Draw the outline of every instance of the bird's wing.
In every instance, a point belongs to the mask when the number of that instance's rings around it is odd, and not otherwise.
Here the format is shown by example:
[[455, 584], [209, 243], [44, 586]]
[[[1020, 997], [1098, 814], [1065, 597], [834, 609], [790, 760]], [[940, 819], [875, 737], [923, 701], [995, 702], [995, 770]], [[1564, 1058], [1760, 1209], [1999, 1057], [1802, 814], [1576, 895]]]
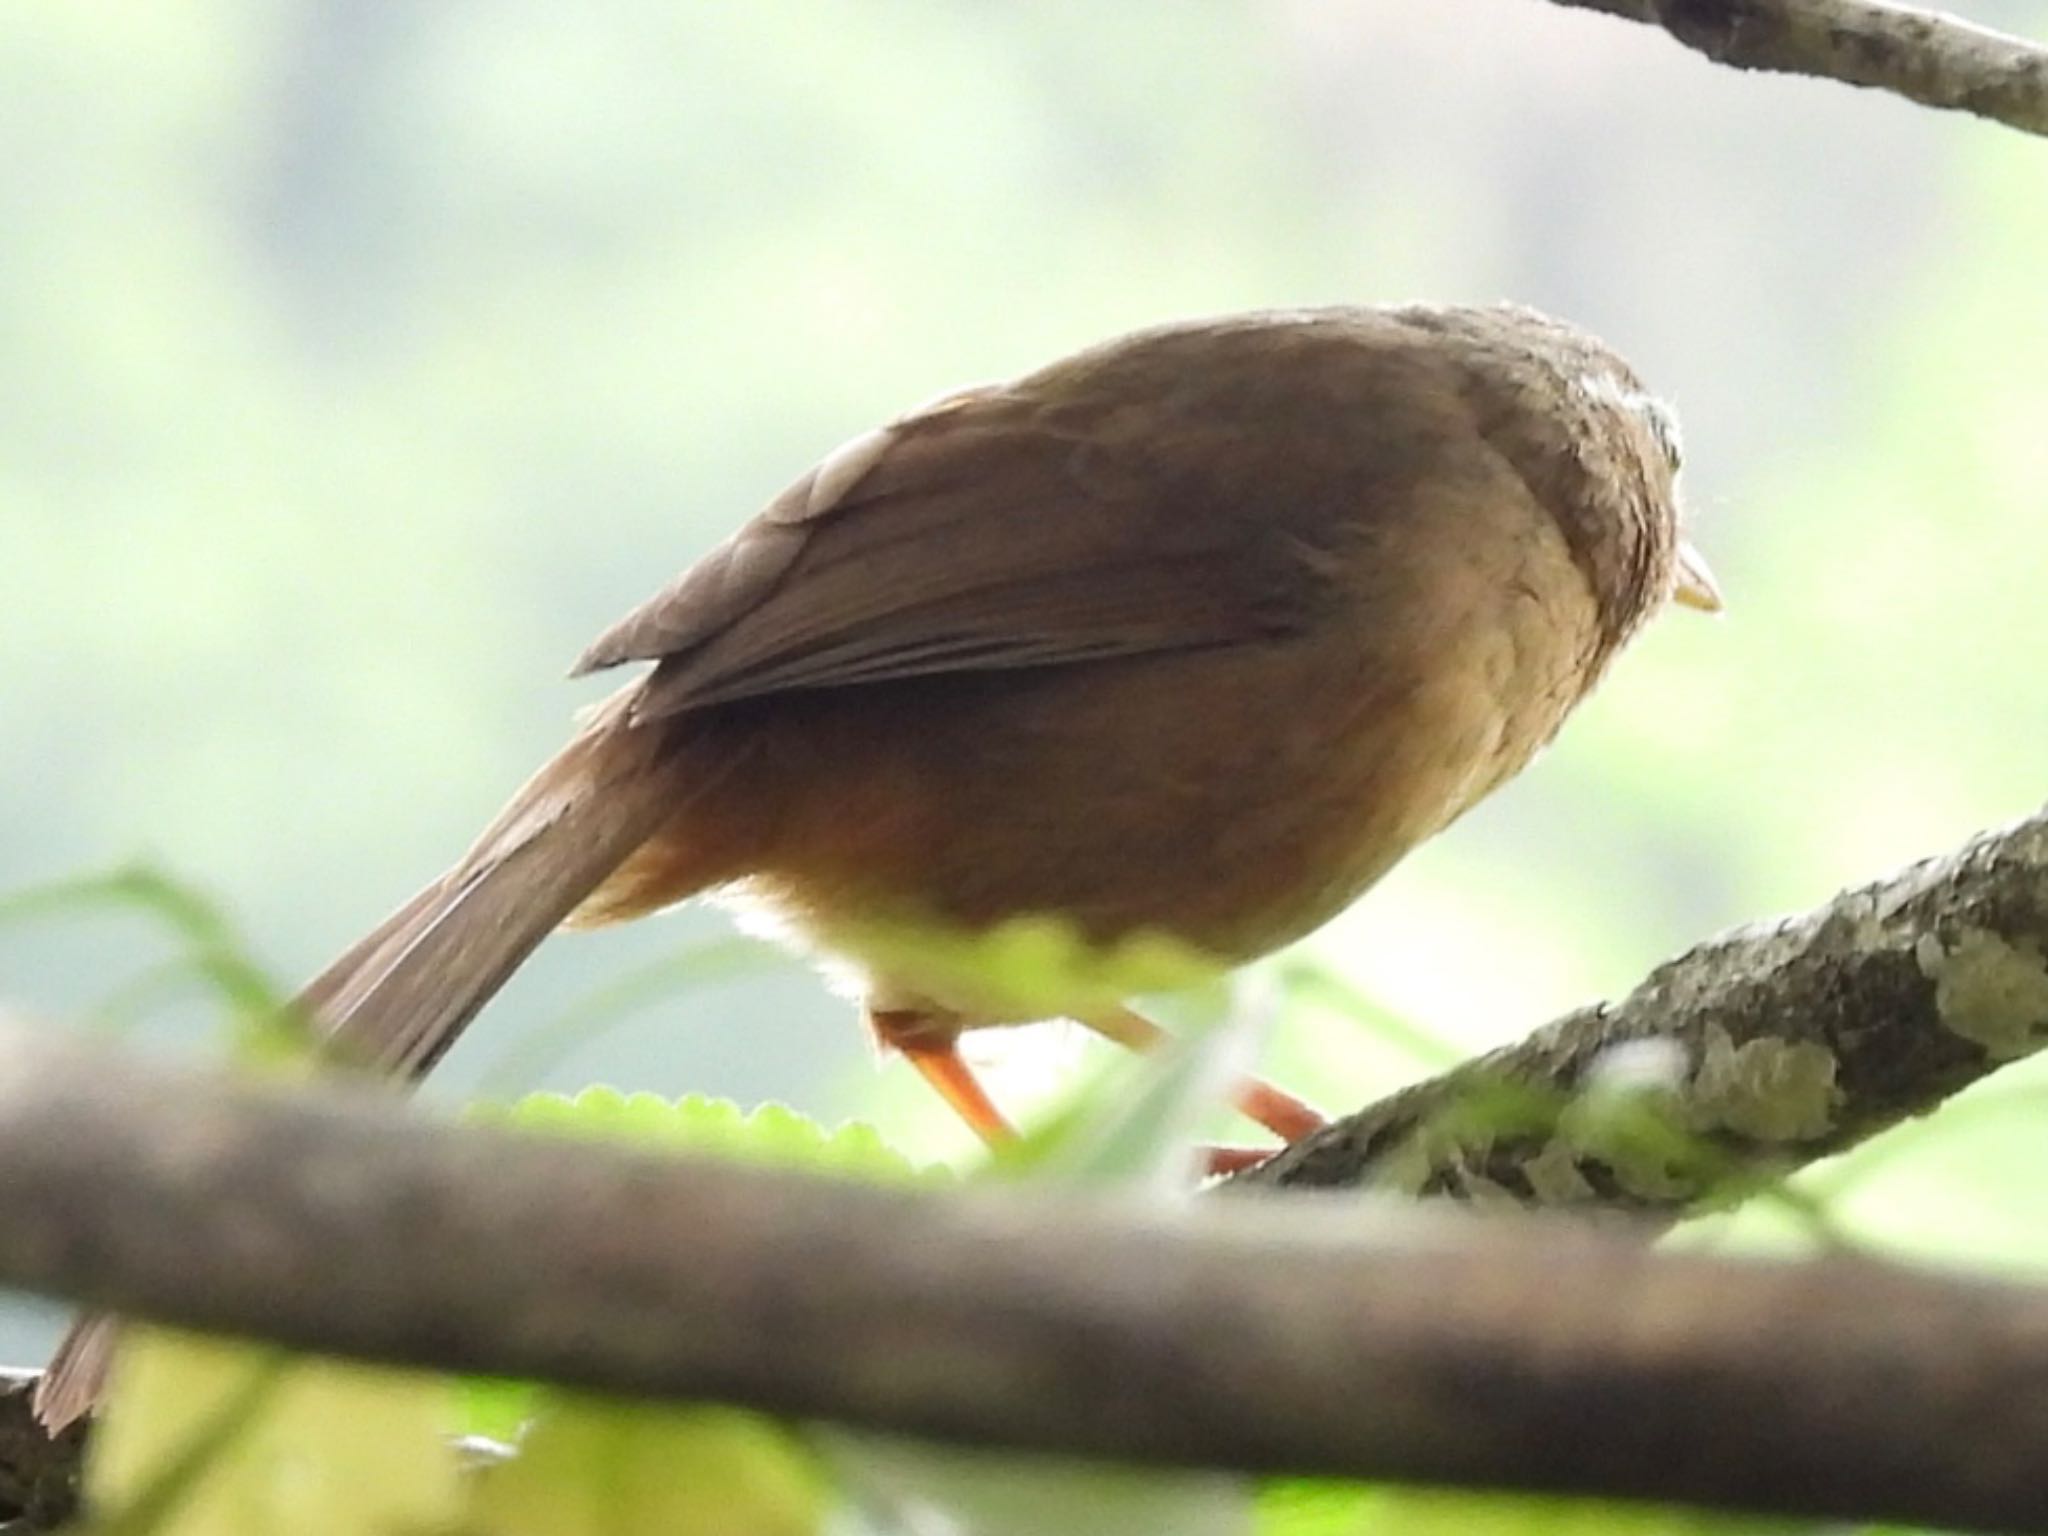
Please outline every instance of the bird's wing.
[[1037, 667], [1258, 639], [1295, 632], [1308, 624], [1324, 596], [1326, 563], [1230, 487], [1200, 473], [1202, 457], [1121, 428], [1113, 413], [1051, 410], [1036, 400], [993, 388], [964, 392], [848, 443], [667, 588], [612, 628], [580, 660], [579, 673], [639, 659], [659, 662], [634, 710], [643, 719], [761, 695], [957, 672]]

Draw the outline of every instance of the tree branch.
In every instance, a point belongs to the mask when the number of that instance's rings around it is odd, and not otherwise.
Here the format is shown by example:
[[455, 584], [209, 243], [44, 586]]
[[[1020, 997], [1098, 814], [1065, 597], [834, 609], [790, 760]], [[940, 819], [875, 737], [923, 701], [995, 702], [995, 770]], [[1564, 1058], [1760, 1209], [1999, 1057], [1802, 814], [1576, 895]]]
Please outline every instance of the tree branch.
[[1864, 0], [1551, 0], [1554, 4], [1595, 11], [1659, 27], [1708, 59], [1740, 69], [1800, 74], [1880, 89], [1930, 107], [1961, 111], [2048, 137], [2048, 48], [1947, 15]]
[[301, 1348], [430, 1367], [532, 1376], [629, 1393], [718, 1399], [954, 1440], [1166, 1464], [1303, 1471], [1672, 1499], [1740, 1508], [2048, 1533], [2038, 1447], [2048, 1439], [2048, 1292], [1938, 1277], [1844, 1257], [1780, 1266], [1661, 1254], [1585, 1227], [1487, 1223], [1393, 1206], [1335, 1214], [1327, 1203], [1215, 1201], [1169, 1211], [1013, 1188], [916, 1195], [435, 1122], [367, 1089], [268, 1090], [149, 1066], [17, 1029], [0, 1031], [0, 1281], [169, 1322], [259, 1335]]
[[[1624, 1209], [1670, 1218], [1743, 1182], [1769, 1177], [1855, 1145], [2048, 1043], [2048, 811], [1854, 891], [1802, 916], [1736, 929], [1660, 966], [1621, 1002], [1584, 1007], [1507, 1046], [1341, 1120], [1238, 1178], [1241, 1184], [1310, 1187], [1378, 1186], [1404, 1192], [1538, 1207]], [[1662, 1109], [1692, 1139], [1690, 1148], [1614, 1137], [1566, 1105], [1615, 1049], [1649, 1041], [1670, 1054], [1674, 1071]]]

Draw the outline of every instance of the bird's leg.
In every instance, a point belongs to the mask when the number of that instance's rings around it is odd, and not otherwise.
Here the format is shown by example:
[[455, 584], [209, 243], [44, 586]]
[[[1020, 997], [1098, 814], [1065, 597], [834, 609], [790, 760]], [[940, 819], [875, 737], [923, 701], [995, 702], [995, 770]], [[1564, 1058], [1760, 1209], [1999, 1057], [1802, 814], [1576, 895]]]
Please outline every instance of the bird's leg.
[[[1233, 1102], [1240, 1112], [1291, 1144], [1326, 1125], [1325, 1117], [1305, 1102], [1263, 1080], [1254, 1078], [1243, 1083], [1233, 1094]], [[1088, 1030], [1138, 1053], [1157, 1049], [1172, 1037], [1167, 1032], [1144, 1017], [1126, 1009], [1115, 1009], [1079, 1020]], [[1214, 1153], [1253, 1156], [1251, 1149], [1217, 1149]]]
[[910, 1009], [869, 1009], [865, 1017], [879, 1044], [902, 1055], [984, 1143], [994, 1148], [1016, 1139], [1016, 1134], [958, 1050], [959, 1024], [947, 1014]]
[[[986, 1145], [999, 1146], [1015, 1139], [1016, 1133], [958, 1051], [959, 1022], [948, 1013], [918, 1009], [868, 1009], [866, 1019], [879, 1044], [902, 1055]], [[1289, 1143], [1325, 1125], [1324, 1117], [1304, 1102], [1260, 1079], [1243, 1084], [1232, 1097], [1236, 1108]], [[1115, 1009], [1079, 1021], [1096, 1034], [1139, 1053], [1156, 1049], [1172, 1037], [1163, 1029], [1130, 1010]], [[1252, 1166], [1272, 1156], [1273, 1148], [1213, 1147], [1206, 1149], [1209, 1173], [1221, 1175]]]

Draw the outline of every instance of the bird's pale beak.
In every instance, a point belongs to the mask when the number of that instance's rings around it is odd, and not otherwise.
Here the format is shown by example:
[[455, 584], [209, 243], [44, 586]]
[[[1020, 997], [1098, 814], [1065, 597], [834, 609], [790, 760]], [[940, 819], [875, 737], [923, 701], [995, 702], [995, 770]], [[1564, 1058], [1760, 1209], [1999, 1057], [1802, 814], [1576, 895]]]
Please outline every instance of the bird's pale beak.
[[1724, 607], [1721, 591], [1704, 559], [1689, 541], [1681, 539], [1677, 559], [1677, 577], [1672, 596], [1676, 603], [1702, 612], [1719, 613]]

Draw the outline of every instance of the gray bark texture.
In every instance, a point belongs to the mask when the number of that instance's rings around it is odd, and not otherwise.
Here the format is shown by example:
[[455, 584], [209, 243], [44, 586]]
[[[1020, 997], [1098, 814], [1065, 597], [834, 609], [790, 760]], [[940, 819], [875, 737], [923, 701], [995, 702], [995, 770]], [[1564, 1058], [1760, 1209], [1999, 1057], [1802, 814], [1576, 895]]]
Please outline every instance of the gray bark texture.
[[1555, 4], [1594, 11], [1655, 26], [1712, 61], [1739, 69], [1799, 74], [1879, 89], [1925, 106], [1960, 111], [2038, 135], [2048, 135], [2048, 48], [1941, 13], [1861, 0], [1551, 0]]
[[[1625, 999], [1582, 1008], [1507, 1046], [1336, 1122], [1234, 1180], [1241, 1187], [1375, 1187], [1508, 1205], [1632, 1211], [1667, 1219], [1866, 1140], [2043, 1045], [2048, 1030], [2048, 812], [1838, 897], [1811, 913], [1735, 929], [1659, 966]], [[1646, 1098], [1678, 1136], [1658, 1138], [1583, 1107], [1582, 1094], [1605, 1065], [1629, 1066], [1648, 1065]]]

